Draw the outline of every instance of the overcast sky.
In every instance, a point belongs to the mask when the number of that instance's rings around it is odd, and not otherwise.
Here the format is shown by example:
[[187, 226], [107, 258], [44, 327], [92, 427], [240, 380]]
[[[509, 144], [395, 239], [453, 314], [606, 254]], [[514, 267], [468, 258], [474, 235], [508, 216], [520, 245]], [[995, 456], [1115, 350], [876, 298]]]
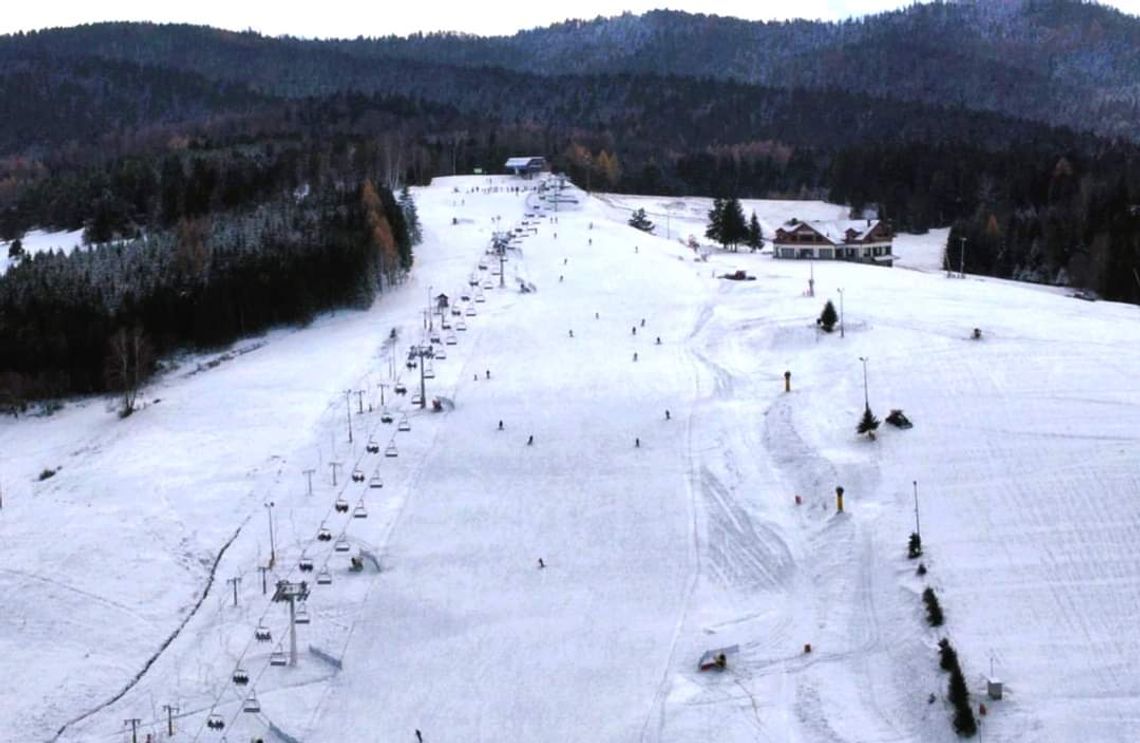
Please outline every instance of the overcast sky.
[[[383, 0], [319, 0], [315, 2], [243, 2], [239, 0], [194, 0], [179, 3], [150, 0], [48, 0], [44, 2], [6, 0], [0, 19], [0, 33], [114, 20], [194, 23], [237, 30], [252, 29], [264, 34], [327, 38], [364, 36], [403, 35], [418, 31], [452, 30], [482, 35], [500, 35], [573, 18], [619, 15], [623, 10], [638, 13], [661, 7], [753, 19], [784, 19], [792, 17], [833, 20], [879, 12], [912, 4], [901, 0], [681, 0], [576, 0], [564, 3], [536, 0], [509, 2], [458, 0], [418, 0], [387, 2]], [[1134, 15], [1140, 15], [1140, 0], [1113, 0], [1107, 3]], [[979, 0], [983, 2], [1001, 2], [1005, 0]]]

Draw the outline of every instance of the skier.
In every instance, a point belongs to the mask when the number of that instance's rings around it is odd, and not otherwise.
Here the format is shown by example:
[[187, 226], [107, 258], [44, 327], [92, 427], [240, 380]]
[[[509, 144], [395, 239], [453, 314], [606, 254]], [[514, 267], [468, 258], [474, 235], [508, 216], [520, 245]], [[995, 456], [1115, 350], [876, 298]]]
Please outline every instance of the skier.
[[564, 280], [564, 276], [562, 275], [560, 275], [559, 280], [559, 281], [561, 284]]
[[564, 258], [564, 265], [567, 265], [568, 263], [568, 258]]
[[498, 430], [502, 431], [503, 429], [504, 431], [504, 425], [502, 420], [499, 420], [498, 425]]
[[656, 345], [661, 345], [662, 342], [660, 336], [656, 337]]
[[595, 312], [595, 319], [600, 319], [600, 317], [599, 312]]
[[573, 331], [571, 328], [569, 331], [569, 337], [572, 338], [574, 337]]
[[639, 448], [640, 446], [640, 441], [639, 437], [637, 438], [635, 438], [635, 448]]
[[538, 561], [538, 565], [539, 569], [541, 569], [545, 568], [545, 564], [543, 559], [539, 557]]
[[637, 331], [637, 327], [635, 326], [634, 325], [631, 329], [631, 331], [632, 335], [636, 335]]
[[415, 734], [417, 741], [417, 743], [422, 743], [423, 739], [421, 731], [418, 729], [415, 730]]
[[488, 380], [491, 378], [491, 374], [489, 370], [486, 370], [485, 375]]
[[640, 325], [641, 327], [645, 327], [646, 321], [643, 317], [640, 321]]
[[665, 417], [666, 421], [671, 420], [671, 416], [670, 412], [667, 408], [665, 411]]
[[532, 435], [534, 434], [530, 435], [528, 439], [527, 444], [529, 446], [533, 445], [534, 441], [534, 436]]
[[478, 377], [476, 373], [475, 375], [474, 373], [473, 378], [474, 376], [473, 381], [477, 381], [478, 379]]
[[634, 362], [638, 361], [638, 353], [636, 352], [634, 352], [633, 356], [633, 360]]

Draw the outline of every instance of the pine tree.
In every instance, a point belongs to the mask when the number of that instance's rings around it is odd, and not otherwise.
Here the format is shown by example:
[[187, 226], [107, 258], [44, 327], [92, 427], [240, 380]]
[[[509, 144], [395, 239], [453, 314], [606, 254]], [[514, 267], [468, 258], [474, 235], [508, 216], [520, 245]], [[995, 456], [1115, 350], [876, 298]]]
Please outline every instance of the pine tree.
[[745, 219], [740, 201], [736, 198], [732, 197], [724, 203], [722, 215], [722, 245], [731, 246], [734, 251], [740, 243], [746, 241], [748, 236], [748, 225]]
[[873, 439], [875, 430], [879, 427], [880, 422], [873, 414], [868, 405], [857, 427], [858, 434], [865, 434]]
[[654, 231], [655, 227], [654, 223], [648, 219], [644, 208], [638, 208], [632, 215], [628, 222], [629, 225], [644, 232], [651, 233]]
[[922, 555], [921, 536], [916, 532], [912, 532], [909, 539], [908, 546], [908, 557], [911, 559], [915, 559]]
[[8, 256], [9, 258], [14, 259], [22, 257], [24, 254], [23, 244], [21, 239], [18, 238], [13, 240], [9, 247]]
[[709, 222], [705, 234], [707, 238], [723, 245], [725, 242], [723, 238], [724, 230], [724, 208], [725, 204], [724, 200], [718, 197], [714, 201], [712, 209], [708, 213], [708, 218]]
[[835, 324], [838, 320], [838, 315], [831, 301], [828, 299], [818, 320], [820, 326], [824, 331], [829, 333], [833, 331]]
[[414, 200], [406, 183], [402, 189], [399, 198], [399, 205], [404, 215], [409, 238], [413, 246], [422, 243], [422, 230]]
[[944, 616], [937, 598], [932, 588], [927, 587], [922, 594], [924, 602], [926, 606], [928, 623], [933, 627], [941, 626], [944, 622]]
[[763, 245], [763, 233], [755, 211], [753, 211], [750, 220], [748, 228], [747, 243], [752, 251], [759, 250]]

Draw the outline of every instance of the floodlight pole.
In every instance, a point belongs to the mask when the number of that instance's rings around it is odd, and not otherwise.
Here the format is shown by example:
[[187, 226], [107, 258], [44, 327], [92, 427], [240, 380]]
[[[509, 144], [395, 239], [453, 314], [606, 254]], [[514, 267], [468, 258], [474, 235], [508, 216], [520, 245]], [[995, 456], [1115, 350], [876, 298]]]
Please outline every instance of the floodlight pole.
[[227, 579], [227, 582], [231, 584], [233, 589], [233, 605], [236, 607], [238, 604], [238, 597], [237, 590], [241, 580], [240, 576], [236, 577]]
[[915, 510], [916, 532], [921, 538], [920, 532], [919, 509], [917, 481], [913, 481]]
[[351, 401], [350, 399], [352, 391], [350, 390], [345, 390], [346, 398], [346, 414], [348, 426], [348, 441], [351, 445], [353, 438], [351, 422]]
[[382, 408], [385, 404], [385, 389], [388, 385], [385, 383], [379, 383], [378, 386], [380, 389], [380, 401]]
[[336, 476], [337, 472], [337, 468], [343, 464], [340, 462], [329, 462], [330, 466], [332, 470], [332, 484], [334, 488], [337, 486], [337, 480]]
[[960, 237], [961, 250], [960, 251], [960, 278], [965, 278], [964, 266], [965, 258], [965, 253], [967, 238], [965, 237]]
[[840, 297], [841, 304], [840, 311], [840, 322], [841, 338], [845, 337], [844, 308], [844, 290], [840, 287], [837, 291]]
[[271, 548], [271, 553], [269, 563], [269, 567], [272, 568], [275, 564], [275, 542], [272, 510], [275, 504], [273, 501], [269, 501], [264, 504], [267, 510]]
[[867, 362], [870, 357], [859, 357], [859, 359], [863, 365], [863, 375], [865, 398], [865, 408], [869, 410], [869, 401], [867, 379]]
[[313, 495], [312, 482], [312, 477], [316, 469], [311, 468], [309, 469], [303, 470], [303, 474], [306, 475], [308, 485], [307, 486], [307, 495], [311, 497]]

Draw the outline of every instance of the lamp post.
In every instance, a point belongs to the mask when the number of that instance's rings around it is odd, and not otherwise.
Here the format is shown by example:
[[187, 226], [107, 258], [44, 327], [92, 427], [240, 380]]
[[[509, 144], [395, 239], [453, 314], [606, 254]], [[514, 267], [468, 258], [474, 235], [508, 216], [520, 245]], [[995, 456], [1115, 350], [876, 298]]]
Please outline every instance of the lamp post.
[[863, 365], [863, 375], [865, 398], [865, 408], [869, 410], [869, 401], [867, 379], [867, 362], [870, 358], [861, 356], [859, 359]]
[[275, 504], [272, 500], [264, 503], [264, 505], [267, 510], [271, 550], [269, 565], [272, 568], [275, 564], [275, 541], [274, 534], [272, 510]]
[[841, 338], [845, 338], [844, 311], [844, 290], [840, 288], [836, 290], [839, 292], [841, 306], [840, 307], [840, 322]]

